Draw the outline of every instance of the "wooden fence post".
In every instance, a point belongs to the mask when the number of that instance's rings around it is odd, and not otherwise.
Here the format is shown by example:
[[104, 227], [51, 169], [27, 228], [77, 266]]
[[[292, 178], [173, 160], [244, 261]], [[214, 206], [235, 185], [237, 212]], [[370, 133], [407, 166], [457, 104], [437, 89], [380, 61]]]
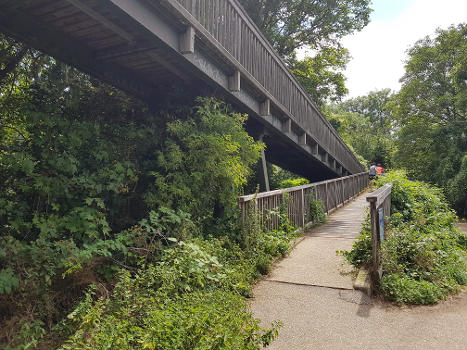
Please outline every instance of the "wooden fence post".
[[301, 192], [301, 203], [302, 223], [302, 227], [306, 226], [305, 225], [305, 201], [304, 194], [304, 190], [302, 187]]
[[326, 212], [328, 215], [329, 211], [329, 203], [328, 188], [328, 184], [327, 180], [325, 184], [325, 188], [326, 204]]
[[368, 195], [366, 199], [370, 204], [371, 242], [372, 240], [372, 257], [371, 261], [372, 263], [371, 276], [374, 284], [378, 284], [382, 276], [381, 256], [380, 252], [382, 241], [384, 238], [384, 230], [386, 219], [390, 217], [390, 204], [391, 200], [392, 184], [386, 184]]

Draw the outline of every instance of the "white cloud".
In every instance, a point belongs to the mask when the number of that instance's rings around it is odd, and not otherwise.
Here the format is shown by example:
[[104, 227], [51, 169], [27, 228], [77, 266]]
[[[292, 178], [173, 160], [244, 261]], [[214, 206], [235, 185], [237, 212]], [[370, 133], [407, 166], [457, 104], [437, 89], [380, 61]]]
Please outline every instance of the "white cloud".
[[349, 97], [364, 95], [373, 90], [377, 89], [390, 88], [397, 91], [400, 87], [399, 80], [404, 73], [404, 61], [406, 57], [406, 50], [418, 40], [428, 35], [432, 35], [438, 27], [446, 28], [450, 25], [465, 22], [466, 18], [467, 8], [465, 0], [414, 0], [411, 6], [397, 17], [390, 20], [377, 20], [372, 22], [360, 32], [352, 36], [344, 38], [343, 43], [344, 47], [348, 48], [353, 58], [346, 70], [347, 81], [346, 85], [349, 90]]

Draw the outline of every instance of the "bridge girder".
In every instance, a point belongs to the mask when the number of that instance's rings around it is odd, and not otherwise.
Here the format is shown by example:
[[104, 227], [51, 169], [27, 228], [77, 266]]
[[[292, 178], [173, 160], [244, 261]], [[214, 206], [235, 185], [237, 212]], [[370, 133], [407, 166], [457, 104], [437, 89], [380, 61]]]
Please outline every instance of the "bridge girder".
[[[203, 40], [209, 33], [198, 26], [194, 28], [192, 19], [188, 20], [173, 8], [179, 5], [173, 0], [165, 0], [157, 2], [138, 0], [100, 0], [101, 11], [78, 0], [61, 0], [55, 2], [59, 9], [67, 9], [77, 16], [88, 16], [90, 23], [101, 26], [108, 36], [100, 42], [113, 41], [109, 47], [100, 48], [93, 39], [78, 39], [71, 29], [69, 34], [54, 27], [54, 20], [27, 10], [33, 2], [28, 0], [12, 2], [8, 0], [0, 0], [2, 11], [0, 15], [0, 30], [77, 68], [150, 103], [161, 93], [161, 87], [169, 82], [197, 88], [222, 97], [240, 111], [251, 115], [246, 129], [256, 137], [266, 133], [264, 140], [267, 146], [266, 157], [269, 161], [314, 181], [336, 177], [349, 172], [342, 163], [333, 158], [317, 141], [310, 130], [305, 131], [287, 115], [287, 111], [276, 101], [272, 104], [273, 97], [253, 78], [246, 79], [249, 73], [238, 68], [222, 46], [211, 41], [206, 44]], [[149, 75], [150, 69], [134, 68], [132, 60], [146, 60], [146, 65], [156, 72]], [[109, 15], [102, 13], [103, 5]]]

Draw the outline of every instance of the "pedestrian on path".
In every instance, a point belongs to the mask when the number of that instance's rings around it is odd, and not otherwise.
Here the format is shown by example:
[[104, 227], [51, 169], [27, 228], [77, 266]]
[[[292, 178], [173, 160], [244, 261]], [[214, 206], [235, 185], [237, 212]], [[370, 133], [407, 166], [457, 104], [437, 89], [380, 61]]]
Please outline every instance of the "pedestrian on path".
[[382, 167], [380, 163], [378, 163], [376, 167], [376, 175], [380, 176], [381, 175], [384, 173], [385, 169]]
[[369, 174], [369, 179], [372, 180], [376, 177], [376, 164], [374, 163], [372, 163], [371, 167], [370, 165]]

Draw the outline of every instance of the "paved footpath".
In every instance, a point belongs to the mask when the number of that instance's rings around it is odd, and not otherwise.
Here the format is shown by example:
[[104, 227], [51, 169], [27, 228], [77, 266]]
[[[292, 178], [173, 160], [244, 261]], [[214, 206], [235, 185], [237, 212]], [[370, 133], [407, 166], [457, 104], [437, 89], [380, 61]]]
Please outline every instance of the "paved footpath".
[[271, 273], [256, 286], [250, 306], [256, 317], [260, 318], [263, 326], [268, 326], [273, 320], [281, 320], [284, 325], [279, 332], [279, 337], [267, 348], [288, 350], [303, 349], [331, 349], [335, 350], [350, 349], [392, 350], [435, 349], [440, 350], [467, 349], [467, 299], [465, 291], [443, 302], [433, 306], [402, 307], [372, 299], [352, 288], [351, 268], [345, 264], [341, 256], [336, 255], [337, 250], [349, 250], [358, 235], [367, 205], [364, 194], [331, 214], [327, 224], [310, 231], [288, 256], [277, 264]]

